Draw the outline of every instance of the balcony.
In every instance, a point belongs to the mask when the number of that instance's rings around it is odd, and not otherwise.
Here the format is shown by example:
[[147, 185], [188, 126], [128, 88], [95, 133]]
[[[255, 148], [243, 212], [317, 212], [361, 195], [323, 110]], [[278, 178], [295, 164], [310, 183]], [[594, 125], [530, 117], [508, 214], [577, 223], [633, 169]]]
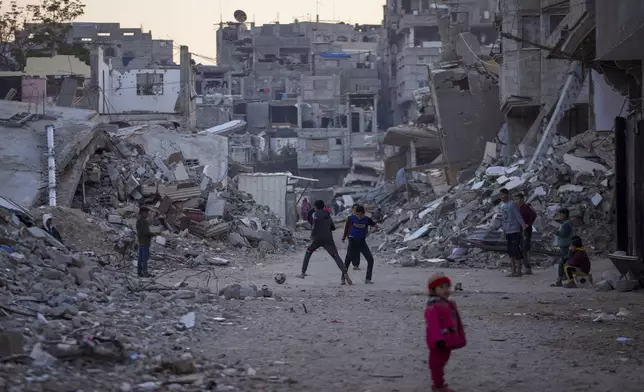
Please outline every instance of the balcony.
[[418, 15], [410, 14], [406, 14], [401, 17], [398, 23], [397, 33], [400, 34], [405, 30], [413, 27], [430, 26], [437, 26], [437, 19], [436, 15], [426, 14], [416, 14]]
[[[585, 39], [595, 26], [595, 0], [585, 0], [571, 3], [569, 12], [553, 32], [546, 40], [546, 46], [554, 48], [547, 57], [549, 58], [569, 58], [569, 54], [574, 53], [584, 39]], [[612, 30], [617, 31], [617, 29]]]

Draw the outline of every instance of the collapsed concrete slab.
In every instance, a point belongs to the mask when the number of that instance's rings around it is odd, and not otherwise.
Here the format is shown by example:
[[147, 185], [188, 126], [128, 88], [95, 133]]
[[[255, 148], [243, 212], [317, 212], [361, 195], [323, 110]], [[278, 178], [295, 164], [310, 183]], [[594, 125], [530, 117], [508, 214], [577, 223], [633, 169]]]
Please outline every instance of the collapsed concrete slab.
[[447, 65], [445, 67], [432, 70], [430, 77], [430, 88], [436, 109], [436, 119], [441, 141], [441, 148], [444, 159], [448, 166], [448, 179], [451, 184], [456, 183], [456, 173], [460, 170], [469, 166], [480, 163], [486, 148], [486, 143], [494, 140], [505, 121], [499, 107], [499, 96], [498, 85], [492, 80], [477, 72], [459, 66]]

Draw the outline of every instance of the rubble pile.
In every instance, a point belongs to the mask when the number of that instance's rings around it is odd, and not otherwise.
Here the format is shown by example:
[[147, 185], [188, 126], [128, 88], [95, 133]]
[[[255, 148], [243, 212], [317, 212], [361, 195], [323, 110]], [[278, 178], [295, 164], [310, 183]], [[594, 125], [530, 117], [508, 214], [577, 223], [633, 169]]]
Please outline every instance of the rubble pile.
[[[392, 253], [393, 263], [411, 266], [421, 263], [435, 263], [442, 266], [461, 265], [480, 267], [497, 267], [509, 262], [507, 258], [490, 251], [505, 251], [505, 240], [502, 234], [499, 191], [505, 187], [514, 195], [522, 192], [539, 216], [534, 226], [532, 251], [535, 256], [558, 255], [552, 244], [559, 225], [553, 219], [559, 208], [569, 208], [575, 234], [581, 236], [588, 250], [597, 254], [607, 254], [613, 239], [613, 225], [608, 224], [611, 215], [614, 149], [612, 141], [600, 134], [586, 132], [556, 147], [531, 170], [527, 169], [528, 163], [523, 158], [508, 166], [503, 166], [500, 161], [488, 158], [481, 164], [474, 177], [455, 186], [445, 195], [436, 199], [429, 195], [421, 195], [399, 204], [386, 206], [387, 216], [382, 226], [385, 239], [378, 250]], [[539, 257], [533, 257], [534, 261], [539, 262]]]
[[[86, 163], [83, 186], [77, 192], [74, 205], [95, 216], [104, 218], [112, 225], [134, 228], [139, 206], [146, 205], [152, 210], [152, 224], [157, 235], [156, 240], [160, 246], [172, 248], [184, 239], [197, 243], [199, 239], [224, 242], [234, 247], [256, 248], [263, 252], [273, 253], [290, 249], [297, 243], [291, 231], [281, 226], [280, 220], [267, 207], [256, 204], [251, 195], [212, 179], [208, 172], [208, 165], [200, 166], [198, 161], [185, 158], [181, 152], [174, 152], [164, 159], [147, 155], [140, 145], [132, 145], [123, 140], [113, 138], [113, 149], [99, 151]], [[120, 241], [125, 246], [133, 241], [133, 232], [120, 229], [123, 233]]]
[[[32, 225], [37, 219], [20, 208], [7, 208], [4, 204], [0, 209], [0, 364], [0, 390], [7, 391], [99, 390], [104, 391], [147, 391], [170, 390], [176, 391], [269, 389], [269, 385], [288, 384], [293, 380], [262, 374], [243, 364], [212, 363], [203, 344], [217, 329], [233, 327], [242, 321], [221, 306], [222, 298], [257, 297], [272, 297], [272, 292], [265, 287], [243, 286], [227, 288], [220, 295], [206, 287], [188, 287], [188, 278], [164, 286], [161, 279], [136, 279], [125, 273], [133, 267], [106, 264], [102, 258], [90, 252], [72, 252], [44, 231]], [[196, 272], [203, 274], [213, 273], [210, 267]]]

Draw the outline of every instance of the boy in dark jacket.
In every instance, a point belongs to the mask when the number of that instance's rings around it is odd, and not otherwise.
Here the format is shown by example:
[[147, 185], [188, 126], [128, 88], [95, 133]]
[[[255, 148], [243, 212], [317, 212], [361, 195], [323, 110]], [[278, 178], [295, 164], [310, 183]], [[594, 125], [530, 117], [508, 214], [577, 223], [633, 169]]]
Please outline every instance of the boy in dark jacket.
[[571, 240], [569, 248], [571, 257], [567, 263], [563, 267], [563, 273], [567, 281], [564, 287], [571, 288], [576, 288], [575, 276], [587, 276], [590, 274], [591, 264], [589, 257], [583, 246], [582, 239], [578, 236], [573, 236]]
[[148, 262], [150, 255], [150, 250], [151, 240], [153, 236], [151, 232], [148, 220], [149, 209], [144, 206], [139, 209], [139, 218], [137, 219], [136, 226], [138, 241], [138, 256], [137, 271], [139, 277], [150, 277], [148, 270]]
[[533, 228], [532, 226], [538, 216], [530, 204], [525, 204], [525, 194], [520, 193], [514, 198], [519, 206], [520, 212], [526, 226], [522, 233], [523, 236], [522, 241], [523, 259], [525, 270], [525, 274], [530, 275], [532, 274], [530, 259], [531, 241]]
[[[347, 220], [349, 243], [345, 260], [345, 267], [348, 268], [352, 261], [359, 259], [359, 254], [363, 254], [368, 263], [365, 281], [366, 284], [371, 284], [374, 262], [374, 260], [366, 241], [369, 227], [375, 227], [376, 230], [379, 230], [379, 226], [370, 218], [365, 215], [365, 208], [358, 204], [355, 208], [355, 214], [351, 215]], [[345, 236], [347, 231], [345, 227]]]
[[302, 273], [296, 277], [304, 279], [306, 275], [311, 256], [318, 248], [323, 247], [335, 261], [342, 273], [342, 284], [347, 283], [352, 286], [352, 282], [348, 275], [347, 270], [338, 253], [333, 237], [334, 224], [329, 212], [325, 210], [325, 205], [323, 201], [318, 200], [314, 204], [314, 212], [312, 218], [311, 245], [307, 248], [304, 258], [302, 268]]

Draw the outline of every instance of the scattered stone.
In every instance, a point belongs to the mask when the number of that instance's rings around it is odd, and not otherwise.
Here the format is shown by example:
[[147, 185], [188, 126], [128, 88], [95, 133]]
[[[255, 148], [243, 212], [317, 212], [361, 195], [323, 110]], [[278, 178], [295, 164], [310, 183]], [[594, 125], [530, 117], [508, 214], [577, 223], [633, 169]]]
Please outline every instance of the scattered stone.
[[638, 289], [640, 285], [638, 280], [626, 280], [622, 279], [624, 280], [619, 280], [615, 282], [615, 290], [619, 292], [628, 292], [633, 291]]

